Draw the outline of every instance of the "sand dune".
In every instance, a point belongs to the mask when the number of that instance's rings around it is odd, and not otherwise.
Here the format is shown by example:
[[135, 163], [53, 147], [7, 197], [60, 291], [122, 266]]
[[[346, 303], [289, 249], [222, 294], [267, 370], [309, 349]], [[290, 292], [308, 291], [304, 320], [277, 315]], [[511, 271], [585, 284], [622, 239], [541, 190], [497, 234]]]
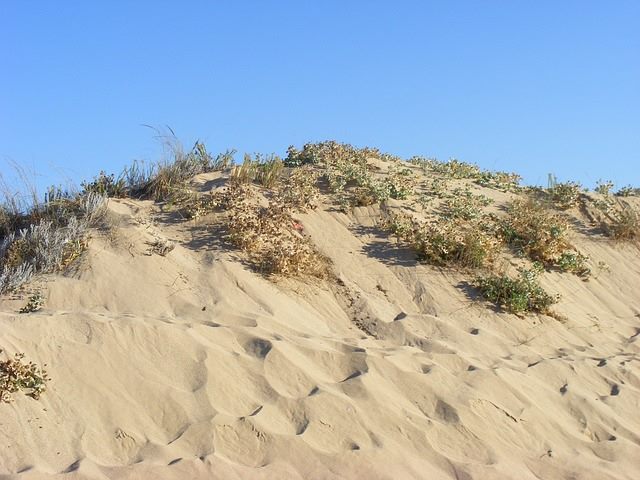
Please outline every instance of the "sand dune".
[[[123, 479], [159, 478], [268, 479], [640, 479], [640, 258], [637, 247], [577, 233], [574, 241], [589, 256], [610, 266], [585, 282], [572, 275], [549, 272], [542, 279], [545, 286], [563, 296], [555, 308], [564, 321], [537, 314], [521, 318], [470, 300], [461, 285], [466, 275], [417, 263], [412, 253], [375, 230], [379, 206], [358, 207], [348, 215], [326, 205], [298, 217], [317, 248], [331, 260], [338, 282], [284, 279], [275, 282], [256, 274], [242, 262], [242, 255], [208, 233], [206, 222], [178, 221], [150, 201], [109, 200], [115, 227], [111, 233], [94, 232], [85, 256], [64, 275], [45, 275], [29, 287], [45, 291], [45, 308], [27, 315], [16, 314], [25, 298], [6, 295], [0, 302], [1, 348], [48, 365], [51, 383], [39, 402], [18, 394], [12, 404], [0, 404], [0, 478]], [[158, 238], [176, 244], [166, 256], [149, 253], [149, 243]], [[500, 203], [511, 195], [485, 190]], [[197, 183], [203, 190], [211, 186], [206, 174]]]

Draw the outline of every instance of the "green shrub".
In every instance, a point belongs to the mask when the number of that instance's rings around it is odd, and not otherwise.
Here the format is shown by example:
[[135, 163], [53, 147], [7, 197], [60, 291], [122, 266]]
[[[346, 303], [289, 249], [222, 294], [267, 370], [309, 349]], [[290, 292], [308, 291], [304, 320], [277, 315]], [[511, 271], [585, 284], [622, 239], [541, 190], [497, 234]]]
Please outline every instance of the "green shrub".
[[512, 278], [506, 275], [490, 275], [477, 277], [474, 282], [484, 299], [494, 303], [499, 307], [503, 307], [510, 313], [519, 314], [534, 312], [546, 314], [550, 314], [550, 306], [556, 302], [558, 298], [549, 294], [539, 285], [537, 278], [542, 269], [535, 268], [529, 270], [525, 269], [520, 270], [520, 275], [516, 278]]
[[490, 230], [490, 222], [484, 228], [475, 223], [462, 221], [443, 217], [429, 223], [417, 221], [407, 213], [391, 214], [389, 218], [383, 225], [384, 228], [412, 246], [418, 254], [419, 259], [433, 265], [462, 268], [477, 268], [490, 266], [496, 257], [500, 247], [500, 242]]
[[634, 187], [630, 186], [632, 185], [628, 185], [623, 187], [622, 187], [614, 194], [617, 196], [625, 197], [632, 196], [640, 196], [640, 188]]
[[492, 200], [485, 196], [474, 194], [467, 188], [465, 189], [458, 188], [453, 190], [445, 201], [443, 206], [445, 215], [449, 217], [465, 220], [472, 220], [480, 218], [484, 215], [483, 208], [491, 204]]

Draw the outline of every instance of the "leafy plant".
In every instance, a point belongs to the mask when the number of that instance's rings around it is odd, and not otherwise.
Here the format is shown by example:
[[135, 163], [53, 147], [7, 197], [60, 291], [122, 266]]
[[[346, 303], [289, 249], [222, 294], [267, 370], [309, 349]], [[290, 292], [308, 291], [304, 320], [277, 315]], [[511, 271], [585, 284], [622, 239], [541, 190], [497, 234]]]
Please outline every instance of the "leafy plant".
[[474, 194], [468, 189], [462, 189], [458, 188], [453, 190], [451, 195], [445, 200], [444, 205], [445, 215], [454, 218], [469, 220], [477, 219], [484, 215], [482, 208], [489, 205], [493, 202], [487, 196]]
[[41, 395], [46, 389], [46, 382], [50, 380], [45, 369], [38, 367], [33, 361], [27, 364], [23, 363], [24, 353], [16, 353], [14, 357], [0, 362], [0, 402], [11, 403], [13, 394], [21, 390], [27, 395], [35, 399], [39, 399]]
[[597, 184], [594, 191], [604, 196], [609, 196], [614, 186], [614, 184], [612, 181], [608, 181], [598, 180]]
[[578, 183], [572, 182], [568, 182], [564, 183], [555, 183], [547, 189], [547, 197], [555, 207], [562, 210], [566, 210], [577, 205], [581, 194], [582, 187]]
[[534, 312], [546, 314], [550, 313], [550, 308], [559, 298], [549, 294], [538, 283], [537, 278], [541, 272], [541, 267], [535, 267], [531, 269], [521, 269], [518, 277], [512, 278], [506, 275], [498, 275], [494, 274], [477, 277], [474, 282], [483, 298], [495, 304], [500, 307], [504, 307], [510, 313], [519, 314]]
[[304, 211], [311, 210], [316, 208], [319, 195], [319, 191], [316, 185], [318, 180], [318, 174], [311, 165], [306, 165], [299, 168], [293, 169], [283, 181], [277, 192], [280, 201], [293, 210]]
[[428, 223], [418, 221], [409, 215], [404, 213], [391, 214], [388, 220], [382, 226], [413, 247], [421, 260], [434, 265], [463, 268], [477, 268], [491, 266], [499, 250], [500, 242], [488, 228], [480, 228], [477, 224], [444, 217]]
[[37, 293], [29, 297], [27, 304], [20, 309], [19, 313], [23, 314], [35, 312], [41, 309], [44, 303], [44, 299], [41, 294]]
[[622, 187], [614, 194], [617, 196], [625, 197], [632, 196], [640, 196], [640, 188], [634, 187], [630, 186], [632, 185], [628, 185], [623, 187]]

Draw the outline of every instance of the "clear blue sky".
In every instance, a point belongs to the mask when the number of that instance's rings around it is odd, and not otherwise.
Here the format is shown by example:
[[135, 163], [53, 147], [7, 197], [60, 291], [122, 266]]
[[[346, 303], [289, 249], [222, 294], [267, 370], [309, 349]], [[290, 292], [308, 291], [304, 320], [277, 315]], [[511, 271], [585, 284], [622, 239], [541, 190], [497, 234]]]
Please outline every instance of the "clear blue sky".
[[3, 0], [0, 4], [0, 170], [7, 175], [9, 159], [41, 173], [40, 182], [90, 178], [101, 169], [118, 171], [133, 159], [153, 160], [161, 151], [143, 124], [170, 125], [187, 146], [200, 137], [214, 152], [233, 147], [241, 151], [284, 154], [288, 145], [327, 139], [372, 146], [406, 157], [416, 154], [473, 161], [485, 168], [518, 171], [530, 183], [545, 183], [547, 172], [554, 172], [559, 180], [575, 179], [592, 186], [599, 177], [640, 186], [640, 1], [353, 1], [43, 1]]

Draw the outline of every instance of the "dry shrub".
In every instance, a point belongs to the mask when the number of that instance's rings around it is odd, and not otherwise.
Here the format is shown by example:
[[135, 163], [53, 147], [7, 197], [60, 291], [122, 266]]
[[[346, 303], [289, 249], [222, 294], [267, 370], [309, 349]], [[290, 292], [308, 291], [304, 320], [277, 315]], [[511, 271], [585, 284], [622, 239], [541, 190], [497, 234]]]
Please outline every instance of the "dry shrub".
[[506, 242], [513, 247], [522, 252], [531, 260], [539, 262], [548, 267], [556, 267], [562, 270], [585, 276], [589, 274], [589, 269], [586, 264], [587, 258], [575, 249], [567, 239], [571, 229], [566, 218], [546, 208], [539, 202], [532, 200], [523, 200], [519, 199], [511, 203], [508, 207], [508, 214], [501, 224], [501, 232]]
[[311, 165], [306, 165], [299, 168], [293, 169], [278, 188], [278, 195], [281, 201], [293, 210], [305, 211], [315, 209], [320, 195], [317, 187], [318, 173]]
[[602, 224], [607, 235], [618, 241], [638, 241], [640, 238], [640, 212], [629, 205], [623, 205], [618, 209], [613, 210], [609, 216], [609, 219]]
[[32, 362], [27, 364], [23, 363], [24, 354], [20, 353], [16, 353], [14, 357], [0, 362], [0, 402], [8, 403], [12, 401], [12, 394], [22, 390], [27, 395], [35, 399], [39, 399], [40, 395], [46, 390], [46, 383], [49, 379], [46, 370], [42, 369]]
[[62, 270], [82, 254], [86, 248], [88, 229], [99, 222], [105, 213], [105, 198], [91, 193], [72, 199], [49, 200], [23, 216], [21, 223], [34, 222], [25, 227], [0, 237], [0, 293], [13, 290], [27, 281], [36, 273], [49, 273]]
[[310, 198], [304, 190], [309, 188], [298, 176], [292, 182], [301, 184], [299, 195], [281, 196], [277, 191], [266, 205], [261, 205], [254, 189], [249, 185], [231, 181], [226, 190], [216, 193], [216, 204], [226, 210], [226, 225], [229, 240], [248, 254], [250, 261], [264, 274], [277, 274], [285, 276], [314, 276], [322, 279], [328, 275], [329, 267], [328, 260], [318, 253], [308, 239], [301, 232], [301, 225], [292, 216], [296, 205], [302, 206], [309, 205]]

